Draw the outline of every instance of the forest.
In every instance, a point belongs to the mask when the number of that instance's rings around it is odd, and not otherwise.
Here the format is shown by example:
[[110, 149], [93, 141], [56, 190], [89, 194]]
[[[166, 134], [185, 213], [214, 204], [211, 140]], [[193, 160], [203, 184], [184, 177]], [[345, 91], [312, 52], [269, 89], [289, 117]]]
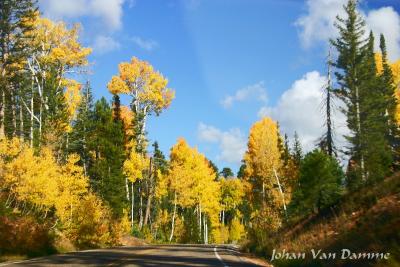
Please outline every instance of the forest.
[[[149, 63], [132, 55], [131, 60], [112, 67], [116, 71], [106, 86], [113, 101], [93, 98], [90, 80], [81, 82], [89, 64], [90, 47], [84, 47], [79, 40], [80, 25], [69, 26], [61, 21], [53, 21], [42, 16], [35, 0], [2, 0], [0, 7], [0, 257], [13, 254], [34, 256], [67, 251], [120, 245], [123, 237], [127, 235], [155, 243], [239, 244], [246, 250], [270, 259], [273, 248], [280, 247], [300, 250], [306, 247], [305, 242], [282, 233], [290, 231], [307, 231], [302, 227], [312, 221], [337, 217], [345, 208], [379, 204], [379, 190], [398, 193], [400, 161], [400, 61], [389, 62], [384, 35], [376, 36], [366, 31], [364, 19], [357, 12], [357, 1], [351, 0], [344, 6], [346, 17], [338, 17], [335, 25], [339, 31], [339, 37], [330, 41], [331, 53], [326, 62], [328, 79], [323, 89], [324, 99], [321, 120], [325, 134], [315, 141], [314, 150], [304, 153], [297, 133], [292, 142], [273, 118], [265, 117], [254, 123], [249, 132], [247, 147], [239, 172], [235, 174], [227, 167], [221, 169], [183, 138], [178, 139], [168, 155], [164, 155], [157, 142], [149, 143], [147, 125], [148, 117], [158, 117], [180, 94], [169, 87], [167, 78]], [[388, 218], [394, 222], [378, 248], [391, 250], [393, 264], [400, 263], [398, 216]], [[349, 134], [344, 145], [334, 141], [335, 130], [332, 115], [334, 101], [341, 103], [338, 108], [345, 116]], [[351, 198], [364, 195], [370, 197], [362, 202]], [[130, 100], [128, 105], [121, 104], [121, 96]], [[374, 47], [375, 38], [379, 38], [379, 48]], [[337, 155], [345, 155], [345, 162]]]

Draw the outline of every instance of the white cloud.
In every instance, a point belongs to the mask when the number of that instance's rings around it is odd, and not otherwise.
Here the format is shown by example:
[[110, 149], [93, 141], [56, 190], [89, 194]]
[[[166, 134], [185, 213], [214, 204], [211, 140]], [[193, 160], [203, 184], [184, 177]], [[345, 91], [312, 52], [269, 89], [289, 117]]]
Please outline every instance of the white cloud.
[[366, 22], [370, 29], [374, 32], [375, 36], [375, 47], [379, 49], [379, 37], [381, 33], [385, 36], [388, 53], [391, 60], [395, 60], [400, 58], [400, 15], [391, 7], [384, 7], [377, 10], [373, 10], [369, 12], [366, 18]]
[[236, 164], [240, 164], [241, 161], [246, 150], [246, 139], [239, 129], [235, 128], [228, 131], [222, 131], [216, 127], [200, 123], [198, 127], [198, 137], [201, 141], [218, 144], [220, 151], [219, 155], [217, 157], [218, 160], [224, 161], [228, 163]]
[[334, 22], [337, 15], [344, 17], [343, 5], [347, 3], [348, 0], [307, 0], [307, 14], [300, 17], [294, 24], [300, 28], [300, 38], [303, 46], [307, 48], [311, 46], [314, 42], [319, 41], [325, 41], [331, 38], [336, 36], [337, 32], [336, 28], [334, 26]]
[[149, 39], [147, 40], [137, 36], [131, 38], [134, 43], [139, 47], [142, 49], [149, 51], [151, 51], [158, 47], [158, 43], [156, 41]]
[[[284, 92], [274, 107], [265, 107], [261, 108], [258, 115], [261, 117], [266, 116], [270, 116], [275, 120], [279, 121], [282, 132], [287, 133], [290, 137], [297, 130], [305, 152], [313, 149], [317, 140], [323, 134], [323, 119], [324, 121], [323, 111], [321, 110], [323, 98], [322, 89], [326, 83], [326, 77], [321, 75], [317, 70], [306, 74], [301, 79], [294, 82], [290, 89]], [[341, 136], [348, 131], [345, 125], [345, 119], [342, 113], [335, 111], [333, 115], [333, 121], [335, 125], [336, 135], [339, 142], [343, 143]]]
[[[314, 44], [322, 41], [325, 42], [330, 38], [337, 38], [338, 32], [334, 24], [337, 14], [341, 17], [346, 17], [343, 7], [347, 2], [349, 0], [307, 0], [307, 14], [298, 18], [295, 24], [299, 29], [299, 36], [302, 44], [305, 48], [309, 48]], [[366, 35], [372, 30], [376, 38], [376, 49], [379, 49], [378, 43], [380, 33], [384, 34], [386, 39], [389, 57], [393, 60], [400, 57], [400, 15], [391, 7], [382, 7], [382, 8], [371, 10], [368, 13], [361, 10], [358, 11], [364, 18], [367, 24], [366, 27]]]
[[238, 90], [234, 95], [229, 95], [224, 98], [221, 102], [221, 104], [225, 109], [232, 107], [233, 103], [235, 102], [239, 102], [244, 101], [250, 98], [255, 99], [264, 103], [268, 102], [267, 101], [267, 96], [265, 86], [263, 81], [261, 81], [253, 85], [248, 86]]
[[121, 21], [123, 12], [122, 10], [122, 6], [125, 0], [39, 0], [40, 5], [44, 11], [44, 15], [51, 18], [55, 19], [70, 18], [75, 18], [83, 16], [98, 17], [104, 22], [102, 23], [110, 29], [108, 30], [115, 30], [121, 28]]
[[120, 48], [120, 43], [111, 38], [113, 37], [100, 35], [95, 38], [95, 43], [94, 41], [93, 48], [95, 53], [103, 54]]

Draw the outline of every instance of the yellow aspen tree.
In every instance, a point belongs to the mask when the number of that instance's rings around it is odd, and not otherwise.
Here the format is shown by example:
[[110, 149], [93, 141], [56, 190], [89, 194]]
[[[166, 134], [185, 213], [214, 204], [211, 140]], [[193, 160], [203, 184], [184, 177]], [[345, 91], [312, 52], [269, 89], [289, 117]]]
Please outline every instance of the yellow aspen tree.
[[[141, 181], [144, 177], [144, 172], [148, 167], [150, 162], [149, 158], [142, 154], [137, 152], [135, 149], [132, 149], [128, 157], [125, 161], [123, 166], [124, 172], [127, 178], [126, 179], [131, 182], [131, 225], [133, 228], [134, 213], [133, 209], [134, 207], [134, 196], [133, 185], [137, 180]], [[129, 189], [128, 184], [126, 184], [127, 193], [127, 197], [129, 200]], [[139, 224], [141, 224], [143, 215], [142, 214], [142, 210], [140, 210], [140, 220]]]
[[66, 227], [70, 226], [72, 222], [73, 218], [73, 214], [78, 208], [83, 197], [84, 196], [89, 193], [89, 182], [88, 177], [85, 177], [83, 167], [79, 166], [78, 163], [80, 159], [77, 154], [72, 154], [67, 158], [67, 162], [59, 168], [60, 170], [60, 174], [57, 178], [57, 197], [55, 201], [56, 215]]
[[266, 207], [270, 210], [277, 210], [277, 207], [283, 206], [284, 211], [286, 211], [286, 202], [281, 182], [278, 176], [278, 170], [282, 167], [281, 154], [278, 146], [277, 123], [268, 117], [265, 117], [257, 122], [251, 127], [248, 142], [248, 148], [245, 154], [244, 159], [246, 163], [246, 176], [251, 185], [252, 193], [256, 206], [260, 204], [263, 211], [267, 210]]
[[198, 222], [200, 238], [206, 243], [208, 242], [208, 221], [214, 226], [218, 226], [218, 215], [220, 208], [220, 188], [218, 183], [215, 179], [215, 172], [210, 166], [208, 160], [194, 148], [190, 147], [182, 137], [171, 149], [170, 158], [170, 167], [168, 175], [168, 187], [171, 191], [173, 196], [173, 210], [171, 228], [171, 233], [169, 239], [171, 241], [174, 235], [175, 219], [178, 205], [183, 208], [195, 208], [198, 216]]
[[[146, 125], [147, 117], [152, 114], [158, 115], [165, 109], [169, 107], [174, 96], [174, 90], [167, 88], [168, 80], [162, 74], [155, 70], [148, 62], [139, 60], [134, 56], [130, 62], [123, 62], [119, 64], [119, 73], [111, 79], [107, 86], [110, 92], [115, 95], [123, 94], [131, 96], [131, 105], [134, 115], [134, 125], [130, 125], [135, 131], [133, 132], [136, 144], [134, 148], [139, 153], [145, 154], [147, 147], [145, 133], [146, 135]], [[152, 172], [148, 171], [147, 184], [151, 184]], [[140, 201], [139, 213], [142, 214], [142, 197]], [[151, 201], [148, 201], [146, 210], [150, 210]], [[132, 189], [131, 204], [133, 208], [133, 191]], [[142, 215], [140, 218], [139, 228], [142, 226]], [[138, 190], [143, 191], [141, 185]], [[133, 190], [133, 183], [131, 187]], [[149, 192], [152, 190], [146, 190]], [[127, 197], [129, 201], [129, 195]]]
[[194, 159], [191, 149], [183, 138], [180, 138], [177, 143], [171, 148], [170, 157], [170, 167], [168, 177], [168, 187], [173, 195], [173, 211], [171, 223], [171, 232], [169, 238], [170, 243], [174, 237], [175, 224], [177, 209], [177, 205], [186, 206], [190, 206], [194, 204], [194, 200], [190, 193], [190, 188], [192, 187], [193, 181], [191, 177], [190, 169], [192, 165], [191, 163]]
[[11, 194], [15, 195], [16, 200], [23, 203], [28, 203], [47, 213], [54, 204], [57, 197], [57, 179], [59, 175], [58, 170], [58, 166], [55, 162], [52, 152], [48, 149], [43, 149], [40, 155], [35, 155], [35, 154], [32, 148], [25, 147], [21, 151], [15, 158], [4, 166], [5, 172], [5, 180], [11, 189]]
[[[33, 121], [35, 120], [39, 125], [39, 136], [41, 136], [43, 128], [43, 116], [44, 110], [49, 110], [49, 100], [50, 96], [46, 94], [46, 89], [48, 78], [52, 79], [53, 92], [57, 92], [64, 91], [65, 88], [71, 85], [71, 80], [67, 79], [66, 75], [76, 74], [81, 72], [83, 66], [88, 64], [87, 56], [91, 53], [91, 49], [82, 47], [78, 40], [78, 35], [80, 26], [76, 23], [70, 30], [66, 27], [65, 23], [61, 22], [56, 23], [50, 20], [37, 15], [34, 25], [34, 30], [28, 34], [35, 36], [31, 41], [32, 52], [27, 60], [27, 68], [30, 74], [32, 82], [31, 97], [30, 103], [22, 102], [30, 115], [31, 124], [30, 137], [32, 145], [33, 135]], [[35, 113], [35, 103], [37, 100], [39, 107], [39, 111]], [[38, 94], [38, 99], [34, 99], [34, 94]], [[77, 85], [73, 85], [76, 92]]]
[[167, 89], [168, 80], [160, 73], [154, 70], [154, 69], [148, 62], [139, 60], [135, 57], [133, 57], [130, 62], [123, 62], [119, 64], [119, 73], [117, 76], [113, 76], [111, 80], [108, 84], [109, 91], [113, 94], [125, 94], [132, 97], [131, 104], [137, 120], [136, 121], [138, 129], [137, 136], [137, 146], [142, 148], [136, 150], [143, 150], [145, 147], [144, 143], [146, 127], [146, 122], [147, 116], [153, 113], [159, 115], [162, 111], [164, 109], [168, 108], [174, 96], [174, 91], [168, 88]]
[[244, 187], [242, 180], [236, 178], [232, 179], [228, 179], [220, 178], [219, 182], [221, 189], [221, 208], [222, 208], [220, 216], [221, 223], [224, 225], [225, 223], [225, 213], [231, 211], [234, 215], [235, 219], [239, 214], [237, 208], [242, 202], [245, 194]]

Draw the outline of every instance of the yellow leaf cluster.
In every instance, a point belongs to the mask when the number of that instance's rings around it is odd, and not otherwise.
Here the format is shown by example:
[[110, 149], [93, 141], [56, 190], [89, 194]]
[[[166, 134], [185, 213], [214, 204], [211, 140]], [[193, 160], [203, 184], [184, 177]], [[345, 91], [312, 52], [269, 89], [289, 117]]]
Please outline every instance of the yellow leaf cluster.
[[71, 214], [77, 209], [83, 196], [88, 193], [89, 182], [87, 177], [84, 175], [82, 167], [77, 164], [80, 158], [77, 154], [73, 154], [68, 157], [68, 159], [65, 165], [61, 166], [61, 174], [57, 180], [58, 181], [57, 186], [58, 195], [55, 204], [57, 215], [61, 220], [61, 221], [65, 222], [68, 220], [72, 220]]
[[[389, 64], [393, 75], [394, 83], [397, 89], [395, 93], [396, 98], [398, 103], [396, 111], [396, 118], [398, 123], [400, 124], [400, 59], [390, 64]], [[378, 73], [382, 73], [383, 69], [383, 65], [382, 56], [380, 53], [375, 53], [375, 57], [377, 68]]]
[[74, 80], [66, 80], [65, 83], [65, 87], [66, 89], [64, 93], [65, 99], [66, 100], [69, 119], [71, 121], [75, 118], [76, 112], [79, 105], [81, 103], [82, 97], [81, 93], [80, 93], [82, 86], [81, 84]]
[[229, 210], [234, 209], [239, 205], [242, 203], [245, 194], [243, 182], [239, 179], [235, 178], [236, 179], [228, 179], [220, 178], [219, 182], [220, 184], [222, 197], [222, 201], [225, 210]]
[[8, 188], [10, 194], [14, 195], [19, 202], [29, 203], [37, 207], [42, 210], [48, 210], [55, 207], [57, 217], [64, 223], [71, 220], [72, 214], [79, 204], [83, 196], [88, 193], [88, 178], [84, 176], [82, 167], [77, 164], [79, 160], [79, 156], [74, 154], [69, 156], [66, 163], [62, 165], [58, 164], [55, 159], [52, 151], [44, 146], [38, 155], [34, 150], [21, 142], [17, 139], [9, 140], [4, 139], [0, 141], [0, 167], [4, 179], [3, 184], [4, 188]]
[[123, 124], [125, 135], [125, 136], [130, 137], [134, 135], [133, 127], [131, 126], [134, 118], [134, 113], [128, 106], [122, 105], [120, 107], [121, 114], [120, 114]]
[[146, 157], [132, 149], [128, 158], [124, 163], [124, 167], [123, 165], [125, 175], [126, 175], [131, 182], [135, 182], [138, 178], [139, 180], [143, 179], [143, 171], [147, 169], [149, 165], [149, 158]]
[[67, 28], [64, 22], [54, 22], [46, 18], [37, 17], [33, 34], [35, 38], [33, 40], [33, 46], [39, 48], [41, 52], [40, 60], [48, 64], [56, 64], [66, 69], [78, 66], [88, 65], [87, 56], [91, 53], [91, 49], [82, 47], [78, 40], [78, 36], [80, 28], [79, 24], [75, 24], [71, 29]]
[[113, 76], [107, 87], [112, 94], [128, 94], [134, 97], [134, 100], [149, 107], [149, 112], [153, 111], [158, 114], [164, 109], [168, 107], [174, 97], [174, 93], [171, 89], [167, 88], [168, 80], [161, 74], [153, 69], [153, 68], [148, 62], [139, 60], [135, 57], [133, 57], [130, 62], [124, 62], [119, 64], [119, 72], [118, 76]]

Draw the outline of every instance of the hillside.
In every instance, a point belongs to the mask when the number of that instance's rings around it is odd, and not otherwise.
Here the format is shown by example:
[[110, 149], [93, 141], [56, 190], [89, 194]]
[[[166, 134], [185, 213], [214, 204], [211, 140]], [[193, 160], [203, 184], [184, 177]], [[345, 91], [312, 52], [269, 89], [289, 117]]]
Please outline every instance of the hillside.
[[[311, 216], [296, 223], [290, 224], [277, 234], [272, 246], [277, 251], [285, 250], [291, 252], [306, 252], [306, 260], [276, 260], [272, 262], [276, 266], [400, 266], [400, 173], [397, 174], [372, 187], [363, 189], [355, 193], [349, 193], [333, 208], [317, 215]], [[390, 253], [389, 260], [350, 260], [351, 256], [345, 260], [337, 259], [342, 257], [342, 249], [347, 249], [354, 253], [375, 252]], [[337, 252], [336, 259], [322, 260], [313, 260], [311, 249], [324, 252]], [[267, 258], [273, 255], [271, 249]]]

